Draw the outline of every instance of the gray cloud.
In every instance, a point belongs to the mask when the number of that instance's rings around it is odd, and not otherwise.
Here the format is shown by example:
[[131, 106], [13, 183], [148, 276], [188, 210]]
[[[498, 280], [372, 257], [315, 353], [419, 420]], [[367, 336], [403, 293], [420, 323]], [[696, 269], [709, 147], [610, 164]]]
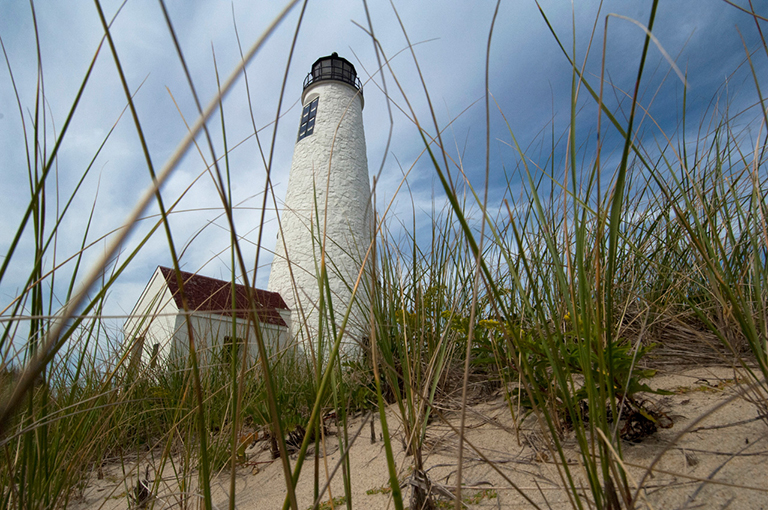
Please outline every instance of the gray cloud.
[[[105, 144], [61, 228], [57, 262], [77, 252], [95, 199], [95, 215], [87, 240], [93, 241], [120, 227], [139, 196], [151, 182], [132, 119], [127, 113], [118, 121], [126, 102], [108, 46], [103, 46], [56, 162], [57, 178], [48, 182], [49, 228], [54, 218], [56, 191], [61, 202], [67, 199], [112, 127], [119, 122]], [[501, 165], [512, 171], [520, 158], [507, 144], [512, 141], [502, 113], [523, 147], [531, 146], [530, 157], [545, 165], [551, 128], [559, 139], [568, 127], [572, 71], [533, 2], [502, 3], [493, 35], [489, 73], [490, 91], [499, 105], [490, 104], [492, 199], [497, 203], [507, 190]], [[493, 3], [455, 2], [398, 4], [400, 15], [414, 48], [441, 129], [453, 120], [442, 140], [455, 162], [462, 158], [464, 171], [475, 187], [483, 186], [485, 167], [485, 57]], [[336, 51], [355, 63], [366, 84], [364, 117], [371, 173], [377, 171], [383, 156], [389, 124], [372, 42], [353, 22], [367, 25], [361, 2], [310, 3], [304, 17], [288, 77], [275, 145], [272, 176], [278, 201], [283, 198], [299, 114], [297, 104], [303, 79], [315, 58]], [[173, 99], [188, 122], [193, 123], [197, 111], [157, 3], [146, 0], [128, 2], [111, 28], [155, 166], [160, 168], [187, 132]], [[753, 20], [716, 0], [661, 2], [655, 33], [663, 47], [689, 75], [689, 118], [698, 120], [731, 72], [745, 59], [736, 23], [751, 50], [759, 48]], [[0, 162], [4, 185], [0, 190], [0, 248], [5, 254], [29, 200], [27, 157], [35, 152], [24, 140], [23, 124], [31, 144], [37, 77], [35, 37], [28, 5], [13, 1], [4, 6], [0, 32], [19, 93], [23, 117], [19, 113], [8, 72], [0, 70]], [[59, 133], [103, 33], [93, 5], [76, 2], [36, 4], [45, 83], [46, 149], [49, 155], [54, 142], [53, 125]], [[177, 249], [184, 249], [184, 268], [215, 276], [227, 276], [229, 235], [213, 179], [203, 171], [212, 158], [203, 138], [198, 136], [203, 158], [193, 147], [162, 190], [166, 206], [182, 197], [171, 219]], [[408, 169], [424, 149], [405, 102], [394, 81], [396, 76], [424, 129], [435, 132], [421, 82], [401, 28], [389, 5], [370, 3], [374, 28], [395, 74], [385, 71], [395, 119], [392, 143], [380, 185], [381, 199], [392, 197], [402, 175], [393, 155]], [[169, 2], [170, 14], [197, 90], [204, 105], [217, 92], [212, 47], [223, 79], [240, 60], [229, 2]], [[234, 216], [248, 263], [252, 264], [258, 232], [257, 222], [266, 175], [253, 130], [245, 86], [241, 79], [224, 102], [233, 202], [242, 205]], [[301, 7], [295, 8], [248, 67], [252, 111], [263, 151], [268, 151], [289, 49]], [[609, 22], [606, 76], [615, 87], [631, 94], [645, 34], [630, 22], [612, 17]], [[674, 130], [679, 121], [682, 86], [656, 48], [651, 48], [642, 99], [652, 104], [650, 111], [667, 130]], [[159, 229], [111, 292], [109, 312], [128, 312], [156, 265], [171, 263], [165, 235]], [[575, 44], [577, 64], [583, 64], [598, 2], [577, 2], [573, 19], [570, 2], [550, 0], [541, 5], [569, 53]], [[247, 49], [283, 7], [273, 2], [234, 2], [234, 15], [242, 44]], [[586, 65], [586, 77], [598, 88], [604, 17], [612, 10], [647, 24], [650, 2], [605, 2]], [[443, 196], [428, 160], [420, 159], [409, 177], [420, 225], [426, 225], [433, 198], [442, 204]], [[14, 298], [26, 279], [33, 243], [29, 226], [10, 271], [0, 283], [1, 307]], [[756, 100], [749, 70], [743, 66], [729, 81], [728, 91], [736, 109], [743, 109]], [[582, 88], [579, 106], [579, 143], [594, 143], [597, 107]], [[270, 261], [277, 227], [270, 200], [263, 235], [262, 264]], [[142, 221], [124, 246], [123, 257], [144, 237], [157, 217]], [[209, 122], [217, 157], [225, 153], [219, 114]], [[620, 113], [628, 100], [612, 89], [605, 102]], [[397, 217], [407, 218], [411, 211], [409, 196], [394, 205]], [[105, 243], [99, 242], [85, 254], [88, 262], [96, 260]], [[757, 54], [759, 76], [765, 80], [765, 55]], [[261, 267], [257, 282], [264, 287], [269, 267]], [[104, 8], [111, 17], [119, 4], [110, 1]], [[553, 155], [561, 159], [564, 141]]]

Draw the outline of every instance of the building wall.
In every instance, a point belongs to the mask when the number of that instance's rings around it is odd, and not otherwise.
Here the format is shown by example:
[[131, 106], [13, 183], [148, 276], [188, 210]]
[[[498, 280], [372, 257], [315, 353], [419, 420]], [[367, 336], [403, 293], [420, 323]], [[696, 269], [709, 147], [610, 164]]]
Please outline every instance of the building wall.
[[[361, 270], [361, 263], [370, 242], [372, 219], [369, 178], [362, 115], [362, 99], [354, 87], [336, 81], [322, 81], [308, 87], [302, 96], [304, 106], [319, 96], [318, 110], [313, 134], [297, 142], [294, 151], [287, 192], [281, 218], [282, 233], [278, 238], [268, 289], [280, 293], [293, 313], [291, 333], [295, 336], [303, 333], [299, 311], [299, 303], [306, 314], [311, 336], [315, 337], [319, 322], [318, 306], [320, 295], [316, 269], [320, 264], [321, 244], [326, 241], [327, 265], [337, 323], [341, 320], [351, 301], [351, 289]], [[364, 334], [365, 314], [353, 311], [349, 334], [358, 338]], [[297, 288], [292, 287], [284, 243], [287, 248]], [[367, 308], [367, 302], [361, 290], [356, 308]], [[354, 339], [350, 336], [345, 342], [354, 346]], [[322, 236], [325, 228], [327, 240]]]
[[[220, 359], [220, 355], [226, 338], [232, 336], [233, 332], [232, 318], [220, 315], [197, 313], [186, 316], [180, 313], [175, 319], [175, 331], [173, 335], [173, 348], [170, 358], [185, 361], [189, 353], [189, 330], [186, 322], [187, 318], [192, 326], [199, 366], [205, 366]], [[260, 323], [261, 332], [268, 354], [272, 354], [286, 346], [287, 332], [286, 328], [268, 324]], [[254, 326], [248, 327], [247, 321], [237, 318], [235, 325], [235, 335], [243, 346], [246, 339], [250, 362], [255, 362], [258, 358], [259, 353]]]
[[134, 345], [141, 350], [140, 361], [145, 364], [149, 364], [151, 360], [153, 345], [158, 344], [158, 359], [168, 359], [172, 346], [171, 341], [176, 330], [176, 317], [179, 311], [162, 275], [158, 267], [124, 325], [125, 342], [129, 345]]

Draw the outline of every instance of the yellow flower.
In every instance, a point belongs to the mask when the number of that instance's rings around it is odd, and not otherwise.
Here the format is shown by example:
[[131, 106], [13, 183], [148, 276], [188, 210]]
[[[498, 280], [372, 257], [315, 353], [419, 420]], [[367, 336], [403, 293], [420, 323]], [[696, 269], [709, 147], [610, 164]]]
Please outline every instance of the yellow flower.
[[484, 319], [479, 321], [479, 325], [487, 329], [491, 329], [500, 326], [500, 324], [497, 320], [493, 320]]

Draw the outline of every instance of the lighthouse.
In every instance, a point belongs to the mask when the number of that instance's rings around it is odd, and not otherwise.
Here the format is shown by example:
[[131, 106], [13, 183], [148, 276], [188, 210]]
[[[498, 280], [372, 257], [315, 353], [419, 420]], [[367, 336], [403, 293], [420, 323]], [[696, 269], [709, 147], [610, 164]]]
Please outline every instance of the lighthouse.
[[[268, 289], [281, 295], [291, 311], [290, 333], [305, 349], [317, 345], [321, 334], [326, 347], [333, 339], [334, 326], [337, 331], [346, 313], [350, 309], [349, 320], [342, 341], [342, 353], [347, 355], [357, 352], [355, 346], [364, 343], [369, 278], [365, 256], [371, 242], [373, 217], [362, 113], [364, 104], [362, 87], [354, 66], [347, 60], [334, 54], [317, 59], [304, 81], [301, 99], [302, 109], [283, 208], [280, 217], [280, 227], [268, 285]], [[321, 269], [324, 265], [327, 277], [327, 287]], [[353, 288], [359, 280], [359, 287], [353, 299]], [[332, 308], [334, 318], [333, 325], [329, 313]]]

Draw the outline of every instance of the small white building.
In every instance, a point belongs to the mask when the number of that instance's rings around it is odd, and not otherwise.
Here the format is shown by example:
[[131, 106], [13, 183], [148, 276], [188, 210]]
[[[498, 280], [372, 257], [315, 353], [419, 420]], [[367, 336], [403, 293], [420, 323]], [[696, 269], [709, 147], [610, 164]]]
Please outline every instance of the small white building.
[[[184, 362], [189, 352], [189, 325], [192, 329], [199, 362], [202, 366], [211, 362], [213, 354], [228, 352], [241, 352], [246, 344], [251, 360], [257, 359], [256, 328], [249, 321], [249, 307], [246, 287], [237, 283], [234, 287], [234, 301], [231, 282], [182, 271], [181, 274], [188, 312], [184, 312], [184, 306], [175, 271], [159, 265], [124, 324], [125, 341], [134, 346], [130, 366], [135, 366], [140, 362], [146, 366], [154, 366], [159, 362], [165, 363], [177, 359]], [[278, 293], [257, 289], [252, 289], [261, 333], [267, 348], [272, 351], [285, 347], [289, 339], [290, 311], [284, 301]]]

